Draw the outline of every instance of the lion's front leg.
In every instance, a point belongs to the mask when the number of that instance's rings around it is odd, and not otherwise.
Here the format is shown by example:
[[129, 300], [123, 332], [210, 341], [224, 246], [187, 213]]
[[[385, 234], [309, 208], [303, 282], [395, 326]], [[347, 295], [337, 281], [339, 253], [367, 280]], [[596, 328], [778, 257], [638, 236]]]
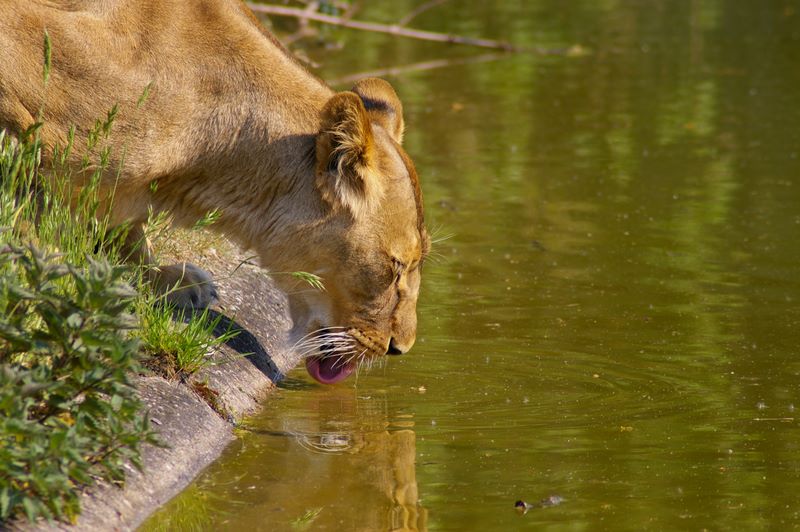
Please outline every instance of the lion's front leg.
[[167, 301], [180, 308], [204, 308], [218, 301], [218, 294], [210, 273], [190, 263], [181, 263], [170, 265], [155, 265], [152, 260], [149, 243], [146, 238], [141, 224], [134, 224], [128, 234], [123, 251], [127, 262], [144, 265], [146, 278], [157, 292], [165, 295]]
[[204, 270], [190, 263], [180, 263], [166, 266], [157, 266], [150, 268], [150, 281], [157, 291], [166, 295], [166, 300], [180, 308], [204, 308], [214, 303], [218, 300], [217, 290], [212, 280], [212, 275]]

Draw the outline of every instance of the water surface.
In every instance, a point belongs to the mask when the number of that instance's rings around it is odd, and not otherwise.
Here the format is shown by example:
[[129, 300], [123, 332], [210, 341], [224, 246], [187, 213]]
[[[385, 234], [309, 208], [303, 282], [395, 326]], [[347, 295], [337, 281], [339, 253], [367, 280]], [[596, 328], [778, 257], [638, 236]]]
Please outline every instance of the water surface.
[[[800, 179], [800, 9], [791, 1], [503, 1], [464, 0], [444, 4], [413, 21], [416, 27], [510, 40], [518, 44], [589, 52], [547, 55], [522, 54], [470, 63], [480, 50], [339, 30], [323, 30], [326, 41], [344, 45], [339, 51], [308, 47], [323, 77], [336, 80], [358, 72], [437, 59], [454, 60], [449, 68], [406, 72], [390, 78], [403, 99], [407, 123], [406, 148], [416, 162], [422, 180], [430, 229], [453, 237], [438, 243], [423, 276], [418, 343], [410, 354], [334, 387], [317, 386], [298, 368], [219, 461], [142, 529], [261, 530], [494, 530], [791, 529], [800, 527], [800, 388]], [[358, 17], [391, 23], [422, 2], [371, 2]], [[512, 507], [518, 498], [533, 503], [552, 495], [564, 498], [561, 504], [518, 515]]]

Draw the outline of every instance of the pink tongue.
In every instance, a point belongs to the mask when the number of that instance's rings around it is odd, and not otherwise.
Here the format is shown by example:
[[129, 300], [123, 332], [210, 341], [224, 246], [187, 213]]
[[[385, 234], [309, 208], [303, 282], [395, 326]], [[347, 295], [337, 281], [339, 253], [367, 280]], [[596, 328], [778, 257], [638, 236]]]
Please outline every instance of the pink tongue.
[[324, 384], [334, 384], [346, 378], [354, 369], [352, 365], [348, 363], [344, 363], [340, 357], [327, 357], [323, 358], [317, 357], [310, 357], [306, 359], [306, 368], [309, 374], [317, 381]]

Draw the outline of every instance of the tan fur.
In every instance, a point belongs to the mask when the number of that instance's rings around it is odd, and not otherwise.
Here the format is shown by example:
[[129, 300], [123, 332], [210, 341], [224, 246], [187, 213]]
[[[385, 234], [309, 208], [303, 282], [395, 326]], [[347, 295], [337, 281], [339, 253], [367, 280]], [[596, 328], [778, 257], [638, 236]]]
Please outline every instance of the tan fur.
[[352, 89], [362, 100], [371, 119], [382, 125], [398, 143], [402, 143], [405, 125], [402, 112], [402, 104], [389, 83], [384, 80], [375, 78], [369, 78], [358, 81]]
[[322, 112], [321, 130], [316, 142], [317, 160], [317, 183], [325, 199], [332, 203], [341, 203], [351, 210], [356, 219], [365, 216], [380, 202], [384, 194], [383, 185], [376, 159], [377, 156], [375, 142], [367, 113], [359, 96], [351, 92], [343, 92], [332, 97], [325, 106]]
[[[258, 254], [264, 267], [277, 272], [309, 271], [322, 276], [327, 291], [314, 291], [283, 275], [274, 277], [289, 295], [296, 338], [323, 327], [343, 327], [371, 357], [383, 354], [391, 344], [403, 352], [414, 343], [420, 262], [429, 247], [416, 172], [400, 144], [403, 130], [402, 108], [390, 84], [380, 80], [363, 80], [350, 92], [337, 94], [303, 69], [259, 24], [244, 4], [233, 0], [0, 0], [0, 128], [18, 134], [33, 123], [43, 108], [42, 138], [48, 148], [65, 143], [70, 125], [77, 126], [75, 146], [85, 146], [88, 130], [116, 103], [120, 109], [107, 145], [113, 148], [103, 184], [116, 198], [110, 210], [114, 223], [145, 221], [149, 209], [170, 211], [177, 225], [189, 225], [214, 208], [222, 210], [222, 218], [213, 227]], [[177, 293], [181, 304], [206, 304], [213, 295], [202, 271], [190, 265], [163, 266], [154, 282], [163, 288], [183, 279], [184, 285], [200, 284]], [[42, 82], [42, 44], [46, 28], [53, 48], [52, 74], [46, 87]], [[78, 170], [83, 152], [75, 149], [70, 164]], [[137, 224], [130, 239], [142, 237]], [[149, 97], [137, 105], [147, 86]], [[139, 258], [149, 259], [145, 248]]]

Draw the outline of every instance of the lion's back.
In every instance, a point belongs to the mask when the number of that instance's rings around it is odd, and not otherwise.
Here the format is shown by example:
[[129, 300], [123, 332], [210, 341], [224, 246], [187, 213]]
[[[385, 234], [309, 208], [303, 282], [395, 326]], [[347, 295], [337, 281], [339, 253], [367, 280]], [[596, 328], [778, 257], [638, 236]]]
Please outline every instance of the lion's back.
[[[0, 5], [0, 128], [19, 133], [35, 122], [43, 108], [45, 144], [64, 144], [69, 128], [76, 125], [79, 145], [88, 131], [116, 105], [119, 109], [113, 131], [128, 147], [127, 169], [132, 174], [163, 172], [179, 163], [174, 159], [175, 145], [189, 119], [219, 106], [224, 99], [235, 99], [248, 81], [246, 74], [251, 65], [264, 65], [271, 53], [280, 62], [286, 58], [278, 43], [265, 32], [250, 11], [238, 0], [53, 0], [49, 1], [1, 0]], [[49, 36], [52, 53], [52, 69], [46, 87], [43, 79], [45, 30]], [[144, 94], [147, 100], [140, 106]]]

